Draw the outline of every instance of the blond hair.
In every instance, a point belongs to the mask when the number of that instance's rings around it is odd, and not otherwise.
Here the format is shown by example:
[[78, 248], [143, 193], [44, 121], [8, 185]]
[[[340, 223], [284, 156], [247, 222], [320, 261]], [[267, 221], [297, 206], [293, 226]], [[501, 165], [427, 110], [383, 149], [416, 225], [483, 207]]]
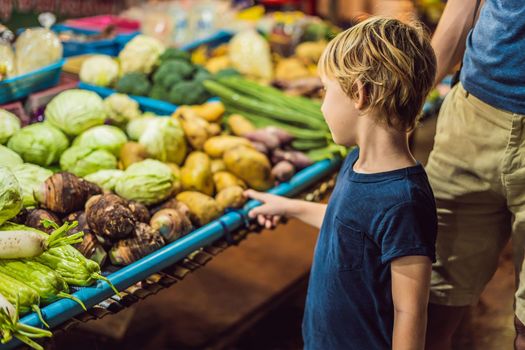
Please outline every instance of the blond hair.
[[328, 45], [320, 59], [318, 67], [320, 74], [337, 80], [346, 94], [354, 101], [358, 96], [357, 80], [363, 84], [366, 100], [365, 112], [373, 110], [379, 112], [381, 119], [391, 127], [407, 131], [414, 129], [426, 97], [433, 85], [436, 69], [436, 59], [427, 34], [418, 23], [409, 25], [395, 19], [379, 17], [372, 17], [361, 22], [336, 36]]

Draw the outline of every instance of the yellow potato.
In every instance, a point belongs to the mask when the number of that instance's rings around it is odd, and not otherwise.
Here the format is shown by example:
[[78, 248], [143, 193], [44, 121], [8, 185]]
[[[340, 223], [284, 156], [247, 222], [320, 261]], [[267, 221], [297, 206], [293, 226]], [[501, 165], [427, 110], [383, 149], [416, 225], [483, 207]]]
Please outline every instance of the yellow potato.
[[239, 208], [243, 206], [247, 199], [244, 195], [244, 189], [239, 186], [232, 186], [223, 189], [217, 194], [215, 198], [217, 202], [222, 209], [231, 208]]
[[242, 187], [240, 188], [247, 189], [246, 184], [240, 179], [231, 173], [227, 171], [219, 171], [213, 175], [213, 180], [215, 184], [216, 191], [219, 192], [228, 187], [237, 186]]
[[204, 104], [191, 107], [194, 112], [200, 117], [204, 119], [209, 122], [218, 122], [224, 113], [225, 112], [225, 108], [223, 103], [219, 101], [214, 101], [212, 102], [208, 102]]
[[211, 162], [211, 168], [212, 174], [214, 174], [220, 171], [222, 171], [226, 170], [226, 168], [223, 160], [221, 159], [213, 159]]
[[185, 204], [189, 209], [191, 215], [191, 219], [195, 225], [200, 226], [204, 225], [208, 223], [221, 215], [222, 209], [215, 199], [202, 193], [193, 191], [180, 192], [175, 199]]
[[181, 179], [182, 189], [186, 191], [198, 191], [208, 195], [212, 196], [214, 192], [214, 185], [211, 170], [211, 161], [207, 155], [202, 152], [196, 151], [191, 153], [186, 160], [184, 165], [181, 170]]
[[271, 172], [271, 165], [269, 159], [262, 153], [251, 148], [240, 146], [241, 147], [236, 147], [225, 152], [223, 157], [227, 170], [246, 182], [248, 186], [256, 190], [263, 191], [271, 188], [274, 184], [274, 178]]
[[255, 126], [248, 120], [244, 117], [241, 115], [237, 114], [234, 114], [230, 115], [227, 122], [230, 129], [234, 135], [238, 136], [242, 136], [245, 134], [256, 130]]
[[224, 152], [235, 147], [240, 146], [253, 147], [250, 141], [244, 138], [235, 136], [225, 135], [219, 135], [221, 136], [210, 137], [204, 144], [204, 150], [210, 157], [215, 158], [219, 158], [223, 156]]

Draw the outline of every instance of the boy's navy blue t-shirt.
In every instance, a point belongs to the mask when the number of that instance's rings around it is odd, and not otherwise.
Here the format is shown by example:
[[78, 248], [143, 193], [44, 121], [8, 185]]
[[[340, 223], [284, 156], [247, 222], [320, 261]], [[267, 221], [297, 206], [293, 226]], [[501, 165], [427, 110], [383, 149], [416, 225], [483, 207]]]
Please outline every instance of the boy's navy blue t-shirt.
[[368, 174], [354, 173], [353, 166], [359, 155], [357, 148], [347, 158], [342, 167], [329, 203], [316, 246], [309, 284], [303, 323], [303, 336], [306, 349], [357, 349], [391, 349], [394, 318], [394, 311], [392, 299], [390, 261], [403, 256], [424, 255], [435, 261], [435, 242], [437, 230], [437, 219], [435, 201], [425, 171], [421, 165], [382, 173]]

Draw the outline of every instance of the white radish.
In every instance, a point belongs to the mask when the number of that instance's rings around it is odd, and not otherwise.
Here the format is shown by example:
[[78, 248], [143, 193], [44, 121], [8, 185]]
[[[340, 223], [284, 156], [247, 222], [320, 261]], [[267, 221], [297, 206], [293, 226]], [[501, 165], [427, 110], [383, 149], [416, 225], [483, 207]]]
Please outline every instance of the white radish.
[[60, 227], [56, 226], [54, 231], [49, 235], [43, 232], [24, 230], [14, 230], [0, 231], [0, 259], [13, 259], [37, 257], [50, 248], [70, 244], [78, 243], [82, 241], [83, 232], [79, 232], [70, 236], [66, 236], [67, 232], [78, 225], [77, 221], [71, 224], [66, 223]]

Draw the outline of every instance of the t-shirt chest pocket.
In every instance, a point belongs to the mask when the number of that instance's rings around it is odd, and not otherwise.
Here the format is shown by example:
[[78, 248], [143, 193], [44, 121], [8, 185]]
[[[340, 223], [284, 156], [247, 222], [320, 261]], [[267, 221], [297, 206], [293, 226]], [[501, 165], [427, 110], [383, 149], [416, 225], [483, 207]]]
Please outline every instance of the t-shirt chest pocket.
[[335, 231], [331, 238], [331, 255], [333, 262], [339, 271], [346, 271], [359, 270], [362, 268], [364, 252], [364, 241], [365, 237], [363, 232], [355, 229], [342, 222], [342, 220], [337, 217], [335, 219]]

